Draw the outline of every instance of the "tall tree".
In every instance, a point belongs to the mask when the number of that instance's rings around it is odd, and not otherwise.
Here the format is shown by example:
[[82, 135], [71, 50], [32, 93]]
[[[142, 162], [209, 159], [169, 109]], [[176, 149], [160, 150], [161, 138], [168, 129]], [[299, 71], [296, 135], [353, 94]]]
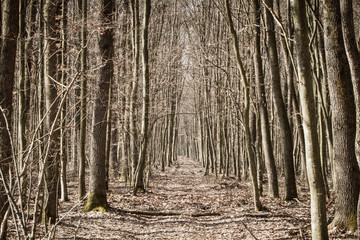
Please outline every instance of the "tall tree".
[[98, 40], [98, 44], [102, 67], [99, 71], [99, 77], [96, 84], [95, 103], [93, 111], [91, 139], [90, 166], [90, 171], [89, 194], [84, 211], [106, 211], [108, 206], [106, 192], [106, 177], [105, 156], [106, 130], [107, 124], [106, 122], [107, 106], [109, 91], [109, 84], [113, 76], [113, 39], [113, 31], [112, 20], [114, 9], [114, 0], [103, 0], [98, 2], [99, 20], [100, 24]]
[[291, 0], [292, 12], [294, 22], [297, 63], [297, 68], [299, 79], [299, 84], [298, 84], [301, 107], [302, 111], [304, 135], [306, 145], [305, 150], [307, 164], [307, 172], [309, 183], [311, 198], [311, 215], [312, 239], [319, 240], [328, 239], [326, 209], [326, 196], [324, 183], [322, 174], [320, 154], [320, 149], [317, 130], [317, 123], [315, 101], [313, 88], [314, 90], [311, 68], [311, 56], [309, 47], [308, 28], [306, 14], [305, 0]]
[[232, 15], [229, 0], [225, 0], [226, 14], [227, 21], [228, 25], [233, 41], [233, 46], [236, 58], [237, 67], [240, 73], [241, 77], [241, 83], [243, 88], [244, 94], [244, 102], [243, 119], [243, 123], [245, 134], [245, 143], [247, 156], [249, 160], [251, 178], [252, 178], [253, 191], [254, 201], [255, 210], [262, 210], [259, 193], [256, 174], [257, 174], [255, 162], [255, 156], [251, 141], [249, 122], [250, 100], [250, 96], [249, 92], [250, 88], [242, 61], [240, 56], [240, 52], [237, 34], [232, 20]]
[[[66, 119], [67, 113], [67, 105], [65, 100], [61, 107], [61, 114], [60, 118], [61, 122], [60, 135], [60, 175], [61, 197], [61, 201], [68, 201], [67, 176], [67, 131], [66, 127], [67, 117]], [[60, 35], [61, 39], [61, 49], [58, 55], [58, 82], [61, 82], [62, 86], [62, 98], [66, 97], [65, 91], [67, 83], [67, 76], [66, 72], [67, 66], [66, 54], [67, 48], [67, 20], [68, 0], [62, 0], [61, 21], [61, 31]]]
[[263, 152], [267, 171], [268, 181], [268, 192], [269, 196], [275, 198], [279, 197], [278, 183], [277, 174], [270, 133], [270, 128], [268, 118], [267, 105], [265, 91], [264, 80], [264, 76], [262, 66], [261, 52], [260, 39], [260, 8], [258, 0], [252, 0], [253, 10], [253, 19], [255, 26], [255, 34], [254, 57], [255, 76], [256, 84], [257, 98], [259, 102], [259, 108], [261, 131], [261, 136]]
[[284, 165], [285, 185], [285, 193], [284, 200], [290, 200], [297, 197], [297, 192], [293, 156], [293, 142], [291, 129], [286, 110], [282, 94], [281, 84], [281, 80], [279, 62], [276, 41], [273, 16], [271, 12], [273, 8], [273, 0], [265, 0], [266, 7], [265, 14], [265, 19], [267, 38], [267, 44], [268, 58], [270, 66], [272, 89], [273, 96], [279, 122], [279, 134], [280, 154], [280, 158]]
[[131, 176], [131, 181], [134, 186], [134, 179], [135, 173], [137, 166], [139, 153], [138, 144], [137, 116], [137, 98], [138, 84], [140, 49], [140, 35], [139, 4], [139, 0], [131, 0], [132, 22], [132, 52], [133, 62], [132, 67], [133, 75], [133, 79], [130, 86], [129, 96], [129, 105], [130, 110], [129, 115], [130, 140], [130, 159], [132, 167]]
[[18, 49], [18, 59], [19, 57], [18, 66], [18, 90], [19, 88], [18, 97], [18, 141], [19, 145], [18, 149], [19, 153], [19, 163], [22, 169], [23, 165], [23, 155], [25, 150], [26, 142], [25, 134], [26, 114], [26, 108], [25, 97], [26, 93], [25, 82], [25, 73], [26, 69], [25, 64], [25, 37], [26, 21], [25, 23], [26, 9], [25, 0], [21, 0], [19, 4], [19, 26]]
[[357, 128], [356, 133], [356, 143], [355, 147], [357, 159], [360, 159], [360, 55], [359, 50], [356, 43], [356, 39], [354, 26], [353, 1], [351, 0], [341, 0], [341, 15], [343, 35], [346, 53], [348, 58], [351, 74], [354, 92], [356, 107], [356, 124]]
[[351, 80], [351, 75], [344, 45], [343, 36], [341, 25], [340, 2], [336, 0], [326, 0], [324, 8], [325, 30], [325, 45], [327, 65], [328, 81], [332, 114], [332, 124], [334, 149], [333, 150], [335, 192], [336, 193], [335, 206], [335, 216], [330, 226], [332, 227], [343, 228], [353, 230], [357, 228], [357, 207], [359, 196], [360, 173], [355, 154], [356, 116], [354, 97], [354, 93]]
[[58, 184], [59, 162], [59, 152], [58, 154], [60, 127], [58, 116], [59, 106], [59, 102], [57, 90], [58, 89], [57, 82], [53, 80], [56, 79], [57, 67], [57, 50], [59, 41], [60, 27], [59, 21], [61, 18], [61, 0], [46, 0], [44, 6], [43, 12], [44, 18], [44, 95], [45, 109], [44, 132], [48, 133], [47, 138], [47, 142], [48, 146], [45, 152], [45, 194], [42, 217], [45, 224], [50, 223], [55, 223], [58, 213], [57, 209], [58, 201]]
[[[10, 132], [12, 120], [13, 105], [13, 90], [14, 84], [15, 62], [17, 46], [17, 40], [19, 28], [18, 19], [19, 1], [9, 0], [5, 0], [1, 2], [1, 32], [2, 40], [1, 38], [0, 61], [0, 104], [1, 108], [0, 117], [0, 167], [2, 183], [0, 185], [0, 224], [6, 226], [6, 219], [4, 219], [5, 212], [7, 211], [8, 205], [7, 197], [5, 191], [4, 186], [8, 179], [7, 179], [9, 168], [12, 158], [12, 145], [10, 137]], [[5, 240], [6, 234], [6, 227], [0, 231], [0, 238]]]
[[150, 140], [149, 124], [150, 102], [150, 79], [149, 66], [148, 35], [151, 6], [151, 0], [146, 0], [144, 8], [144, 15], [142, 37], [142, 50], [143, 78], [143, 90], [142, 101], [143, 107], [142, 112], [141, 135], [141, 142], [139, 155], [139, 159], [137, 167], [134, 178], [135, 178], [135, 183], [133, 187], [135, 193], [140, 189], [144, 190], [144, 178], [145, 162], [147, 157], [149, 140]]
[[80, 99], [81, 103], [80, 108], [80, 122], [79, 141], [78, 145], [79, 151], [78, 149], [79, 157], [79, 177], [78, 196], [81, 200], [85, 195], [86, 191], [85, 182], [85, 164], [86, 130], [86, 123], [87, 119], [86, 115], [87, 105], [86, 107], [87, 99], [87, 79], [86, 75], [87, 65], [87, 51], [88, 53], [87, 42], [87, 0], [82, 0], [81, 13], [82, 17], [81, 28], [81, 45], [82, 49], [81, 56], [81, 83], [80, 90], [81, 88]]

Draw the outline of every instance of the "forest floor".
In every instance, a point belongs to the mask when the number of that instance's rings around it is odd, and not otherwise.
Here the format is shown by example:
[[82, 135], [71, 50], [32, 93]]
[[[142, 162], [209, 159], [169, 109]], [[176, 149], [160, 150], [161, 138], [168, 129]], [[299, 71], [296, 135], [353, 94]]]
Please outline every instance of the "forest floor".
[[[252, 199], [251, 183], [239, 182], [234, 179], [211, 176], [205, 176], [201, 164], [189, 158], [179, 157], [179, 161], [163, 173], [154, 169], [147, 193], [140, 193], [134, 196], [124, 182], [117, 180], [110, 183], [110, 190], [108, 195], [109, 211], [105, 213], [97, 212], [82, 212], [85, 201], [77, 205], [75, 200], [60, 204], [60, 215], [62, 219], [56, 227], [55, 239], [255, 239], [270, 239], [274, 240], [297, 239], [311, 239], [310, 226], [310, 215], [308, 190], [304, 186], [299, 186], [299, 201], [284, 201], [280, 199], [272, 199], [265, 196], [260, 198], [266, 210], [260, 211], [254, 211]], [[359, 232], [352, 233], [337, 231], [331, 231], [329, 239], [358, 239]], [[69, 184], [70, 199], [76, 199], [76, 186], [75, 179]], [[328, 215], [331, 220], [333, 213], [333, 203], [328, 202]], [[267, 187], [264, 183], [264, 192]]]

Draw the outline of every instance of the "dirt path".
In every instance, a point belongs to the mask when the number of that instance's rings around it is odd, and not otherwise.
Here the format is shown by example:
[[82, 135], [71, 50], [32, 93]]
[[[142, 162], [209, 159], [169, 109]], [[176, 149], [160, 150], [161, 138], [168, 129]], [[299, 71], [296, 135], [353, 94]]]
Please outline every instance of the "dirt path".
[[[63, 219], [57, 228], [56, 239], [275, 239], [310, 239], [310, 214], [305, 195], [300, 195], [301, 203], [295, 201], [285, 202], [279, 199], [275, 200], [264, 197], [261, 200], [266, 209], [260, 212], [254, 212], [251, 195], [251, 189], [248, 183], [237, 182], [233, 179], [226, 179], [211, 177], [204, 177], [203, 171], [200, 164], [191, 159], [180, 157], [179, 162], [170, 168], [164, 173], [155, 170], [147, 193], [143, 193], [133, 196], [123, 182], [117, 181], [111, 183], [108, 200], [110, 205], [109, 212], [105, 213], [90, 212], [84, 213], [81, 205], [68, 212], [76, 202], [62, 203], [61, 215]], [[355, 236], [344, 234], [331, 239], [354, 239]], [[70, 193], [75, 194], [76, 186], [71, 182], [70, 187]]]

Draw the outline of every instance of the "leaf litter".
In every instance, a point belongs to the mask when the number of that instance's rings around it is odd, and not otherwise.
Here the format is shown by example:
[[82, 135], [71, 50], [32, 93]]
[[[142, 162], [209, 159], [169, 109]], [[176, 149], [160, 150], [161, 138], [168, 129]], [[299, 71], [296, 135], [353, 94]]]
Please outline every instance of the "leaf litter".
[[[311, 239], [309, 191], [305, 186], [299, 187], [299, 200], [285, 202], [281, 199], [273, 199], [266, 196], [266, 184], [264, 184], [264, 191], [261, 201], [265, 209], [261, 211], [254, 211], [251, 183], [243, 181], [239, 182], [232, 178], [227, 178], [211, 176], [204, 176], [204, 172], [200, 163], [190, 158], [180, 157], [165, 173], [153, 168], [150, 182], [145, 193], [132, 194], [128, 185], [118, 179], [114, 179], [109, 183], [108, 202], [110, 206], [107, 213], [93, 212], [82, 212], [85, 202], [77, 205], [77, 185], [75, 176], [70, 177], [69, 194], [70, 201], [59, 203], [59, 216], [62, 220], [56, 228], [55, 239], [210, 239], [270, 239], [275, 240], [298, 239]], [[330, 239], [358, 239], [359, 230], [355, 232], [329, 231]], [[328, 218], [333, 217], [333, 202], [328, 207]]]

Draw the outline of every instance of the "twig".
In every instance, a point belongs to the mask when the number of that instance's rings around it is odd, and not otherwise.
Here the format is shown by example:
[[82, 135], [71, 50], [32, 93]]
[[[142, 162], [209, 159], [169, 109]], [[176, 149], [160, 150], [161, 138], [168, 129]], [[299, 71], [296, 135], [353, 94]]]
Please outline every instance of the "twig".
[[75, 230], [74, 236], [74, 240], [76, 240], [76, 238], [77, 232], [80, 226], [81, 222], [81, 217], [79, 220], [79, 224], [78, 222], [76, 229]]
[[303, 240], [305, 239], [303, 235], [303, 233], [302, 228], [299, 229], [300, 235], [300, 239]]
[[246, 225], [244, 222], [240, 221], [244, 227], [250, 234], [255, 240], [258, 240], [258, 238], [256, 238], [256, 237], [252, 232]]
[[[85, 196], [80, 200], [73, 206], [72, 206], [70, 210], [68, 211], [59, 219], [57, 221], [52, 227], [49, 231], [48, 236], [48, 238], [49, 240], [52, 239], [51, 236], [52, 232], [55, 232], [56, 228], [57, 225], [66, 217], [67, 217], [70, 212], [71, 212], [77, 207], [85, 200], [87, 199], [88, 195], [88, 194]], [[46, 235], [44, 238], [45, 239]]]
[[294, 198], [294, 200], [303, 206], [306, 206], [307, 208], [308, 205], [302, 202], [297, 198]]
[[4, 216], [3, 215], [3, 220], [0, 224], [1, 224], [0, 229], [0, 239], [5, 239], [5, 235], [6, 231], [5, 230], [7, 226], [7, 220], [9, 216], [10, 212], [10, 207], [8, 207], [8, 208]]

